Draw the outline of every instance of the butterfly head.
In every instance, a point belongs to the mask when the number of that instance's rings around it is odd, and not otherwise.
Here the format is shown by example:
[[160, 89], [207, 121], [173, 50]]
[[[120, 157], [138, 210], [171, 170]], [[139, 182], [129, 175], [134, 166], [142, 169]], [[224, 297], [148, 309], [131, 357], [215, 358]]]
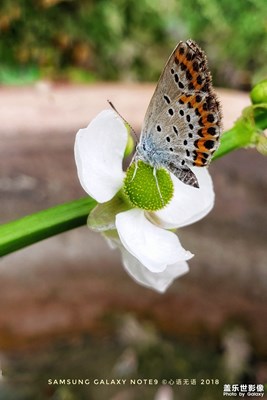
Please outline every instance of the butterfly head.
[[159, 168], [163, 166], [162, 159], [162, 152], [157, 147], [153, 141], [154, 140], [151, 140], [149, 136], [147, 137], [143, 137], [137, 145], [136, 148], [136, 152], [134, 156], [135, 161], [136, 160], [141, 160], [146, 163], [155, 168]]

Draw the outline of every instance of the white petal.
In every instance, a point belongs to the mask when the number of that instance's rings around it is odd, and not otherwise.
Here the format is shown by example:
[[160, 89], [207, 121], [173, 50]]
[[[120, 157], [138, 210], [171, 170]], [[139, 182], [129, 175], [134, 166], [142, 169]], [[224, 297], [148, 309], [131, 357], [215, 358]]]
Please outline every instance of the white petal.
[[127, 140], [127, 130], [123, 122], [113, 110], [104, 110], [94, 118], [87, 127], [78, 131], [76, 137], [74, 149], [78, 175], [80, 182], [85, 191], [92, 197], [101, 203], [110, 200], [117, 192], [122, 185], [124, 174], [122, 168], [122, 162]]
[[146, 267], [153, 272], [159, 272], [164, 271], [169, 264], [173, 264], [179, 261], [187, 260], [193, 256], [190, 252], [185, 250], [181, 245], [177, 236], [172, 232], [170, 232], [156, 226], [146, 219], [143, 211], [138, 209], [133, 209], [128, 211], [117, 214], [116, 219], [116, 227], [121, 241], [124, 247]]
[[173, 280], [188, 272], [189, 268], [187, 262], [183, 261], [178, 262], [172, 265], [168, 265], [164, 271], [159, 273], [151, 272], [134, 257], [128, 252], [124, 249], [120, 249], [122, 250], [122, 257], [124, 266], [129, 275], [140, 284], [153, 289], [159, 292], [163, 293], [172, 284]]
[[156, 223], [160, 226], [167, 229], [177, 228], [191, 224], [203, 218], [213, 208], [215, 195], [214, 194], [212, 180], [207, 169], [208, 168], [192, 167], [192, 170], [195, 174], [199, 183], [200, 188], [195, 188], [191, 186], [184, 184], [173, 175], [171, 175], [174, 185], [174, 195], [169, 205], [168, 205], [163, 209], [149, 215], [149, 219]]

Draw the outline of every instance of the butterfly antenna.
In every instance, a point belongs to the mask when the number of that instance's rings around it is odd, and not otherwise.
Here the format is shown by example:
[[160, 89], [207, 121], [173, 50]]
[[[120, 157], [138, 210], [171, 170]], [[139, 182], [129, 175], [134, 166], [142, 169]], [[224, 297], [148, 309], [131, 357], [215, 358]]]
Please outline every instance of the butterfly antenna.
[[107, 101], [111, 107], [119, 116], [131, 130], [133, 133], [135, 137], [137, 142], [139, 141], [137, 140], [139, 140], [137, 135], [135, 131], [132, 127], [126, 120], [117, 110], [113, 104], [110, 100], [107, 100]]

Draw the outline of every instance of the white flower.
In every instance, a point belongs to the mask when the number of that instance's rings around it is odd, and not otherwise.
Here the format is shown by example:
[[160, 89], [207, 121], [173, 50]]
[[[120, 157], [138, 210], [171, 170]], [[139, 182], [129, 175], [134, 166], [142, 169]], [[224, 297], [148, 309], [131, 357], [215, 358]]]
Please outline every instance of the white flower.
[[[168, 230], [181, 227], [197, 221], [202, 218], [212, 209], [214, 202], [214, 193], [211, 179], [207, 169], [194, 167], [193, 171], [197, 177], [200, 188], [195, 188], [184, 184], [171, 174], [174, 186], [174, 195], [170, 203], [163, 209], [153, 212], [149, 212], [136, 208], [127, 209], [116, 214], [114, 221], [114, 227], [118, 233], [109, 240], [112, 245], [120, 248], [125, 269], [137, 282], [161, 292], [165, 291], [175, 278], [184, 274], [188, 271], [187, 261], [194, 256], [182, 247], [176, 234]], [[112, 110], [104, 110], [84, 129], [80, 129], [77, 134], [75, 144], [75, 158], [80, 182], [85, 191], [99, 203], [105, 203], [110, 201], [122, 187], [125, 174], [122, 168], [122, 163], [128, 135], [126, 127], [118, 115]], [[107, 226], [111, 229], [111, 225], [107, 222]]]

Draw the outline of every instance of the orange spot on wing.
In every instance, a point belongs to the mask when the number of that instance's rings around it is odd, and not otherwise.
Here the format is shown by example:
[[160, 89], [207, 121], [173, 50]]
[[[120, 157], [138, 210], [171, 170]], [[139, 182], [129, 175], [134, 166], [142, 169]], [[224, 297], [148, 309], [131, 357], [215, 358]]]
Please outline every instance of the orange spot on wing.
[[201, 167], [206, 165], [206, 159], [204, 162], [203, 158], [202, 153], [197, 151], [197, 157], [194, 162], [194, 163], [196, 166], [200, 166]]
[[199, 139], [202, 140], [204, 143], [207, 140], [211, 140], [216, 141], [216, 137], [213, 136], [207, 133], [207, 130], [204, 128], [202, 129], [203, 139]]
[[[198, 150], [197, 152], [199, 151], [203, 153], [208, 153], [210, 149], [210, 148], [205, 145], [207, 143], [209, 143], [209, 141], [214, 143], [216, 142], [216, 138], [212, 137], [209, 135], [207, 135], [207, 136], [196, 141], [195, 144], [197, 146]], [[212, 150], [212, 147], [211, 148]]]
[[205, 146], [204, 147], [205, 140], [203, 141], [198, 141], [197, 145], [199, 150], [203, 153], [206, 152], [207, 152], [207, 150]]

